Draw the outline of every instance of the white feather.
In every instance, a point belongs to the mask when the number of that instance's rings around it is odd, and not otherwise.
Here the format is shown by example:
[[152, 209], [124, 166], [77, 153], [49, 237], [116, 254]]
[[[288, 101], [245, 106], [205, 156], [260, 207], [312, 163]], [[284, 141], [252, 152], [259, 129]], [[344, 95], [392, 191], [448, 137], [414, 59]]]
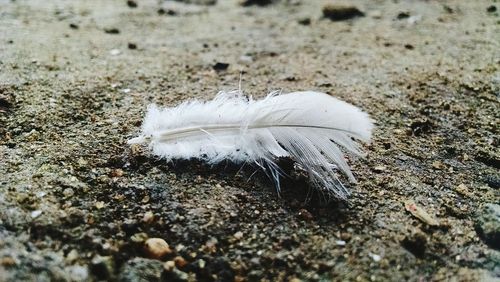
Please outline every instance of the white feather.
[[279, 188], [279, 176], [281, 172], [275, 161], [280, 157], [290, 157], [309, 173], [311, 183], [322, 191], [325, 191], [340, 199], [345, 199], [350, 194], [335, 174], [336, 167], [343, 172], [351, 182], [355, 180], [343, 156], [341, 149], [355, 155], [361, 155], [358, 145], [352, 138], [364, 141], [370, 140], [373, 123], [366, 113], [354, 106], [323, 93], [308, 91], [279, 95], [272, 93], [260, 101], [245, 97], [238, 91], [226, 93], [221, 92], [211, 101], [190, 100], [175, 107], [162, 109], [153, 104], [149, 106], [142, 127], [141, 136], [130, 140], [128, 144], [141, 143], [148, 143], [153, 153], [167, 160], [199, 158], [213, 164], [226, 159], [236, 163], [251, 162], [270, 170]]

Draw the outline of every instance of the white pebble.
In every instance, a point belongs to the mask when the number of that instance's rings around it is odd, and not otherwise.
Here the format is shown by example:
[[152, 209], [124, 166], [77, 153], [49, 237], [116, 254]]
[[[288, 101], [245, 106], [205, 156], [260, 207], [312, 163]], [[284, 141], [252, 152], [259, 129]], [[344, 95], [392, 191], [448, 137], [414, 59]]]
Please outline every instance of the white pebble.
[[40, 210], [36, 210], [31, 212], [31, 216], [32, 218], [36, 218], [42, 214], [42, 211]]
[[122, 52], [118, 49], [112, 49], [111, 51], [110, 49], [110, 54], [114, 56], [117, 55], [118, 55]]
[[379, 262], [381, 260], [381, 256], [376, 254], [370, 253], [369, 252], [369, 256], [376, 262]]

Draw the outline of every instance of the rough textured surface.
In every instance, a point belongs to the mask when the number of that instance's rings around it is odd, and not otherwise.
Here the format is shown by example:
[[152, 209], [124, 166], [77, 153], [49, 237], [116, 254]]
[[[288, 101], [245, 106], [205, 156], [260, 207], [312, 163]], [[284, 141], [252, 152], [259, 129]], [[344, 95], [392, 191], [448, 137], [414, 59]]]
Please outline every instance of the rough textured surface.
[[500, 249], [500, 205], [496, 204], [486, 204], [480, 212], [478, 216], [477, 224], [477, 228], [479, 232], [480, 236], [482, 236], [486, 243], [497, 249]]
[[[182, 2], [137, 1], [135, 8], [122, 1], [0, 1], [0, 280], [81, 280], [116, 279], [131, 276], [158, 277], [159, 273], [140, 267], [129, 270], [136, 257], [144, 257], [144, 240], [155, 237], [164, 239], [174, 252], [162, 260], [169, 261], [161, 276], [192, 280], [263, 280], [305, 279], [422, 281], [432, 279], [481, 280], [500, 276], [500, 254], [481, 239], [475, 228], [482, 205], [499, 202], [499, 131], [500, 51], [498, 1], [349, 1], [366, 16], [337, 22], [322, 18], [322, 9], [330, 1], [278, 1], [262, 6], [243, 6], [237, 1], [218, 1], [213, 5], [199, 5]], [[241, 168], [232, 164], [210, 167], [196, 161], [168, 164], [149, 155], [143, 148], [126, 146], [126, 140], [136, 133], [147, 103], [174, 105], [187, 98], [211, 99], [219, 89], [237, 89], [241, 72], [244, 92], [261, 98], [270, 90], [294, 91], [304, 89], [323, 91], [363, 108], [378, 122], [373, 142], [366, 147], [367, 159], [349, 161], [358, 179], [349, 203], [324, 203], [317, 196], [306, 202], [308, 187], [302, 171], [291, 171], [292, 179], [285, 180], [279, 197], [270, 182], [260, 173], [248, 180], [256, 168]], [[403, 202], [410, 200], [440, 224], [432, 227], [405, 209]]]

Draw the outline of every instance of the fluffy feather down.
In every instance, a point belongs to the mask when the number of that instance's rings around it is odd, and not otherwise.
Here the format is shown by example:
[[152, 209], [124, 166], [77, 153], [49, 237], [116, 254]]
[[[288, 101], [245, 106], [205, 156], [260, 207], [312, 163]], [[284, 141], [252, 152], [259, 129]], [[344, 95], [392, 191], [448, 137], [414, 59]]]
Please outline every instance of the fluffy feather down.
[[321, 190], [341, 199], [345, 199], [350, 194], [335, 174], [335, 169], [342, 171], [351, 181], [355, 180], [343, 156], [341, 149], [355, 155], [361, 155], [358, 145], [353, 138], [363, 141], [370, 141], [373, 123], [366, 113], [354, 106], [323, 93], [308, 91], [279, 95], [272, 93], [260, 101], [245, 97], [239, 91], [226, 93], [221, 91], [212, 101], [193, 100], [184, 102], [176, 107], [162, 109], [153, 104], [149, 106], [142, 127], [142, 132], [139, 137], [131, 139], [129, 143], [147, 143], [154, 154], [169, 160], [199, 158], [211, 163], [217, 163], [226, 159], [236, 163], [251, 162], [270, 170], [279, 188], [279, 180], [280, 170], [274, 161], [279, 157], [290, 157], [308, 172], [312, 184]]

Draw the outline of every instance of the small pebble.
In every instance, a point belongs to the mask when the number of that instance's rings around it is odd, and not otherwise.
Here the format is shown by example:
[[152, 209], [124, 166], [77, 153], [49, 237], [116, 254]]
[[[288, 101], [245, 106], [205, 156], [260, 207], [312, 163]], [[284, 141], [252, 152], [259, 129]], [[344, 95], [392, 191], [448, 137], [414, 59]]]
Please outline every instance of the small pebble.
[[374, 260], [372, 261], [379, 262], [381, 260], [381, 256], [376, 254], [370, 253], [369, 252], [369, 256]]
[[229, 66], [229, 64], [227, 63], [217, 62], [212, 68], [216, 71], [222, 71], [227, 70], [227, 69]]
[[111, 34], [119, 34], [120, 32], [120, 30], [116, 28], [107, 28], [103, 30], [106, 32], [104, 33]]
[[336, 243], [338, 246], [345, 246], [346, 244], [346, 242], [342, 240], [337, 240]]
[[[116, 169], [112, 170], [112, 171], [110, 176], [113, 177], [119, 177], [123, 176], [124, 173], [122, 169]], [[122, 92], [126, 93], [130, 92], [130, 88], [129, 90], [128, 88], [129, 91], [127, 92], [125, 92], [126, 89], [123, 89]]]
[[131, 241], [137, 243], [141, 243], [147, 240], [148, 239], [148, 235], [146, 233], [142, 232], [141, 233], [137, 233], [133, 235], [130, 237]]
[[492, 13], [496, 12], [497, 10], [496, 6], [492, 5], [487, 8], [487, 12]]
[[187, 265], [188, 262], [181, 256], [176, 256], [174, 259], [175, 265], [180, 268], [182, 268]]
[[146, 255], [150, 258], [156, 259], [160, 259], [166, 255], [167, 255], [173, 252], [172, 251], [166, 241], [160, 238], [150, 238], [145, 241], [144, 249], [146, 253]]
[[0, 265], [7, 267], [16, 265], [16, 261], [11, 257], [7, 257], [9, 256], [5, 257], [4, 257], [0, 259]]
[[127, 6], [131, 8], [135, 8], [139, 6], [138, 5], [137, 2], [132, 0], [128, 0], [127, 2]]
[[243, 233], [240, 231], [237, 232], [233, 235], [235, 239], [239, 240], [243, 238]]
[[406, 11], [402, 12], [401, 12], [397, 15], [397, 19], [399, 20], [404, 19], [406, 19], [410, 17], [410, 13]]
[[148, 223], [148, 224], [153, 222], [154, 220], [154, 214], [150, 211], [149, 211], [145, 213], [142, 220], [143, 222]]
[[68, 197], [72, 197], [74, 194], [74, 190], [70, 188], [67, 188], [63, 190], [63, 195], [68, 198]]
[[298, 22], [299, 24], [307, 26], [311, 24], [311, 19], [307, 17], [305, 18], [299, 19]]
[[42, 211], [40, 210], [36, 210], [31, 212], [31, 216], [32, 218], [36, 218], [40, 216], [42, 213]]
[[95, 207], [98, 209], [102, 209], [105, 205], [106, 204], [102, 201], [99, 201], [95, 203]]
[[480, 209], [476, 218], [476, 226], [478, 233], [483, 240], [490, 246], [497, 249], [500, 249], [500, 205], [495, 203], [489, 203], [485, 204], [481, 210]]
[[298, 214], [303, 220], [310, 221], [314, 219], [313, 215], [306, 209], [300, 209]]
[[118, 55], [122, 52], [118, 49], [112, 49], [111, 51], [110, 49], [110, 54], [114, 56]]
[[339, 21], [351, 19], [357, 17], [363, 17], [364, 13], [360, 11], [357, 7], [353, 6], [349, 6], [330, 4], [328, 4], [323, 7], [322, 11], [325, 18], [328, 18], [333, 21]]

